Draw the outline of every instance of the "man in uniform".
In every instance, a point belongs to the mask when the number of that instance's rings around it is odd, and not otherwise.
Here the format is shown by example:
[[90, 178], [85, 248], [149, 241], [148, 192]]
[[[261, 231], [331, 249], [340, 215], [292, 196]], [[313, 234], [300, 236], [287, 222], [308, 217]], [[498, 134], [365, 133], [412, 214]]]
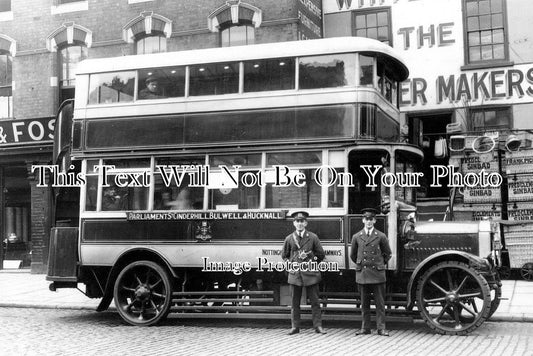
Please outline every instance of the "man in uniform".
[[[290, 285], [292, 300], [291, 317], [292, 325], [289, 335], [293, 335], [300, 332], [300, 302], [303, 288], [305, 285], [307, 296], [311, 300], [313, 325], [316, 333], [326, 334], [321, 324], [321, 312], [318, 292], [321, 279], [321, 275], [319, 271], [301, 271], [289, 271], [288, 282]], [[292, 214], [295, 231], [286, 237], [284, 243], [282, 253], [282, 258], [291, 262], [314, 262], [319, 263], [325, 258], [325, 254], [319, 239], [316, 234], [306, 230], [308, 213], [303, 211], [299, 211]]]
[[362, 328], [356, 332], [356, 335], [370, 334], [370, 303], [371, 295], [373, 293], [376, 307], [377, 325], [377, 331], [378, 335], [389, 336], [388, 332], [385, 328], [385, 307], [384, 300], [386, 276], [386, 265], [390, 258], [392, 253], [386, 235], [374, 228], [376, 220], [375, 216], [377, 212], [375, 209], [363, 209], [363, 217], [364, 229], [353, 235], [351, 243], [351, 249], [350, 258], [355, 263], [356, 277], [356, 282], [361, 295], [362, 321]]

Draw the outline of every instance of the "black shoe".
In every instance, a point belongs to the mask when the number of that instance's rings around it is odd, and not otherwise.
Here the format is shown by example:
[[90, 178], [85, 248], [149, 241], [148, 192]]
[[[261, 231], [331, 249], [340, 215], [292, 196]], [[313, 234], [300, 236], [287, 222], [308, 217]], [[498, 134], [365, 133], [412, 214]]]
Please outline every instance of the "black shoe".
[[300, 332], [300, 329], [298, 328], [293, 328], [289, 331], [288, 335], [292, 335], [296, 334]]
[[388, 331], [383, 329], [378, 329], [377, 334], [383, 336], [390, 336]]
[[320, 326], [319, 326], [315, 328], [315, 332], [321, 334], [327, 334], [327, 332]]
[[355, 333], [356, 336], [363, 335], [371, 334], [371, 330], [367, 329], [359, 329], [361, 330], [357, 330]]

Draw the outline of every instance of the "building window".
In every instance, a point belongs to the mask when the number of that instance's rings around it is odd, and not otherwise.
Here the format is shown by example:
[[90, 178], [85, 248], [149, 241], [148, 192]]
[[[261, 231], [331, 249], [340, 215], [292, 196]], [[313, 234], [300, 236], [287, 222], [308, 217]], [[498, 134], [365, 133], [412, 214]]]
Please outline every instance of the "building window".
[[511, 110], [508, 106], [504, 108], [489, 108], [472, 110], [472, 117], [473, 127], [475, 131], [483, 131], [492, 130], [509, 129], [511, 126]]
[[142, 13], [138, 16], [130, 20], [123, 28], [123, 39], [125, 42], [134, 44], [134, 54], [146, 54], [163, 52], [167, 52], [167, 38], [170, 38], [172, 31], [172, 21], [163, 16], [146, 11]]
[[231, 0], [214, 11], [208, 17], [208, 27], [211, 32], [220, 32], [221, 47], [255, 44], [255, 28], [260, 27], [262, 20], [262, 11], [256, 7], [240, 1]]
[[390, 17], [390, 9], [382, 9], [378, 10], [371, 10], [353, 11], [353, 35], [359, 37], [365, 37], [378, 40], [392, 46], [392, 39]]
[[74, 98], [75, 70], [79, 62], [87, 58], [87, 47], [83, 45], [66, 46], [58, 51], [59, 72], [60, 103], [61, 102], [68, 99]]
[[225, 29], [220, 31], [221, 41], [221, 47], [225, 47], [245, 45], [255, 44], [255, 30], [253, 25], [244, 25], [230, 26]]
[[8, 53], [0, 54], [0, 118], [13, 117], [12, 96], [12, 56]]
[[140, 38], [141, 39], [136, 40], [135, 45], [135, 54], [147, 54], [165, 52], [167, 51], [167, 38], [163, 35], [151, 35], [153, 36], [148, 36]]
[[508, 50], [505, 38], [505, 5], [503, 0], [464, 0], [464, 16], [466, 36], [466, 55], [468, 63], [473, 63], [485, 61], [506, 60], [508, 56]]

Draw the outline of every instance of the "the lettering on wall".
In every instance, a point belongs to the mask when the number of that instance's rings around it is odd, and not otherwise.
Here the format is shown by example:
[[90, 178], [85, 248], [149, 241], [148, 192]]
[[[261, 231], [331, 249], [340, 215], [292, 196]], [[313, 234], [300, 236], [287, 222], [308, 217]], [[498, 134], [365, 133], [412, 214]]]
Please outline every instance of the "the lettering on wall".
[[[435, 100], [437, 104], [447, 101], [451, 103], [456, 103], [464, 99], [472, 101], [479, 101], [496, 100], [514, 98], [521, 98], [525, 96], [533, 97], [533, 67], [521, 69], [517, 68], [502, 69], [498, 69], [487, 71], [445, 75], [437, 75], [434, 86]], [[424, 105], [428, 103], [428, 98], [429, 82], [424, 78], [415, 77], [403, 82], [400, 87], [401, 97], [400, 104], [404, 106], [409, 105]]]
[[[339, 11], [340, 10], [346, 9], [346, 10], [371, 6], [380, 6], [384, 5], [386, 1], [384, 0], [336, 0]], [[409, 2], [418, 1], [420, 0], [393, 0], [392, 3], [397, 3], [401, 1]]]
[[0, 146], [23, 145], [39, 143], [48, 143], [53, 141], [53, 136], [55, 124], [55, 118], [38, 118], [34, 119], [16, 120], [4, 121], [0, 121]]
[[445, 23], [441, 23], [436, 25], [432, 24], [426, 28], [422, 25], [415, 28], [415, 26], [399, 28], [397, 32], [403, 40], [405, 50], [412, 48], [412, 36], [416, 33], [416, 40], [417, 48], [421, 48], [425, 46], [432, 47], [436, 44], [438, 47], [447, 46], [455, 43], [455, 39], [451, 38], [454, 22], [449, 22]]

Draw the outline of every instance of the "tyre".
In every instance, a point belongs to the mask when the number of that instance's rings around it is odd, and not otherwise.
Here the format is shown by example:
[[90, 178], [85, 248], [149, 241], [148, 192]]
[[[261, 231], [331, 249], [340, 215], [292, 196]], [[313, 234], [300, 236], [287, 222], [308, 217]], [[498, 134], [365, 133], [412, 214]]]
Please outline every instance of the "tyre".
[[492, 316], [496, 311], [500, 304], [500, 300], [502, 293], [501, 288], [502, 287], [498, 286], [496, 288], [491, 290], [491, 303], [490, 310], [488, 318], [492, 317]]
[[447, 261], [431, 266], [420, 279], [417, 288], [417, 306], [421, 316], [429, 327], [439, 333], [450, 335], [464, 335], [476, 329], [488, 318], [491, 310], [491, 295], [489, 286], [484, 277], [464, 263], [456, 261]]
[[523, 265], [520, 270], [521, 277], [525, 280], [529, 281], [533, 281], [533, 262], [530, 262]]
[[147, 326], [156, 324], [166, 317], [170, 309], [172, 294], [172, 285], [167, 271], [158, 264], [151, 261], [137, 261], [128, 265], [121, 271], [116, 280], [114, 288], [114, 296], [115, 304], [120, 315], [127, 323], [138, 326]]

